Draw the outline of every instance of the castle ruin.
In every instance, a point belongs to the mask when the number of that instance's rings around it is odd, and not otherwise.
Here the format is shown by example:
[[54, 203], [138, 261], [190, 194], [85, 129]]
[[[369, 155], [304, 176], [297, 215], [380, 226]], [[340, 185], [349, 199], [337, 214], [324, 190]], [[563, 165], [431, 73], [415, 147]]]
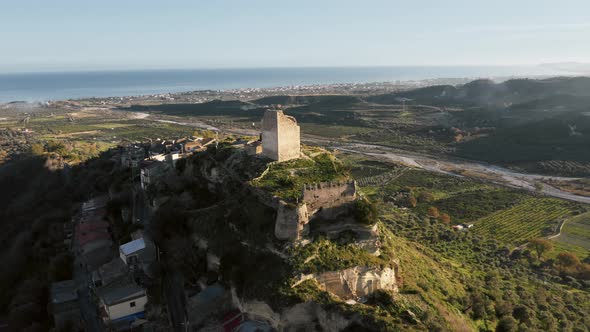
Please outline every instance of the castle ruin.
[[310, 215], [318, 214], [327, 219], [334, 219], [343, 212], [346, 212], [347, 205], [356, 199], [356, 181], [347, 181], [345, 182], [325, 182], [314, 184], [309, 184], [304, 186], [302, 194], [302, 199], [307, 205]]
[[300, 157], [300, 129], [295, 118], [284, 114], [282, 110], [267, 110], [262, 120], [262, 154], [267, 157], [280, 162]]
[[302, 194], [302, 202], [293, 207], [283, 201], [279, 202], [275, 224], [275, 236], [280, 239], [287, 240], [298, 240], [308, 233], [309, 229], [308, 224], [314, 217], [320, 217], [330, 220], [336, 219], [340, 216], [350, 211], [351, 205], [357, 198], [355, 181], [348, 181], [344, 182], [325, 182], [305, 185]]

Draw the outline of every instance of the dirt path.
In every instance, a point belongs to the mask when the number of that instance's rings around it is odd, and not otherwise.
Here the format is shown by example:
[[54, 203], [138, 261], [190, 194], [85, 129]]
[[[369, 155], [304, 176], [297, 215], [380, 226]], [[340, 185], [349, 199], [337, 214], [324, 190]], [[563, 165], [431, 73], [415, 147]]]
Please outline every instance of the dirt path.
[[558, 230], [557, 234], [547, 237], [548, 241], [549, 240], [556, 238], [560, 236], [562, 232], [562, 230], [564, 226], [568, 220], [570, 218], [567, 218], [562, 221]]

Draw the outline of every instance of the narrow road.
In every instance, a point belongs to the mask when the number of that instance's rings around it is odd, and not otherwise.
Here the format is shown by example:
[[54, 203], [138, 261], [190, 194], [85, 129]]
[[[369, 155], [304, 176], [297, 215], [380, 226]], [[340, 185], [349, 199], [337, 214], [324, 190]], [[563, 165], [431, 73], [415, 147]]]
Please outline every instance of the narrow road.
[[180, 332], [189, 331], [189, 323], [186, 308], [186, 296], [184, 290], [184, 280], [182, 274], [176, 271], [170, 271], [169, 274], [164, 277], [163, 282], [163, 287], [165, 294], [170, 320], [174, 331]]
[[[83, 330], [91, 332], [101, 332], [105, 330], [102, 320], [97, 313], [97, 307], [93, 300], [93, 299], [89, 286], [91, 282], [91, 275], [84, 266], [83, 268], [84, 262], [78, 254], [74, 260], [73, 279], [76, 281], [78, 289], [78, 299], [81, 315], [85, 325]], [[79, 250], [78, 242], [74, 241], [74, 251], [76, 254]]]

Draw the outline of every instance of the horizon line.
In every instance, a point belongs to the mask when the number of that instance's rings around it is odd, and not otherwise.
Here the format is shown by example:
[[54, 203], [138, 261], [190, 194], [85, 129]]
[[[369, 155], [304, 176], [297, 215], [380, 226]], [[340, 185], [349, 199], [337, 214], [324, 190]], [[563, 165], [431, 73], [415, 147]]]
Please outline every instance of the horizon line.
[[121, 68], [116, 67], [106, 68], [65, 68], [29, 70], [0, 71], [0, 75], [36, 74], [53, 73], [85, 73], [108, 72], [138, 72], [161, 71], [182, 71], [186, 70], [190, 71], [197, 70], [207, 71], [228, 70], [249, 70], [272, 69], [333, 69], [356, 68], [386, 68], [405, 67], [409, 68], [424, 67], [424, 68], [435, 67], [441, 68], [448, 67], [488, 67], [492, 68], [531, 67], [531, 68], [538, 67], [564, 65], [590, 65], [590, 63], [578, 62], [557, 62], [553, 63], [521, 64], [415, 64], [393, 65], [342, 65], [336, 66], [326, 65], [292, 66], [228, 66], [200, 67], [155, 67]]

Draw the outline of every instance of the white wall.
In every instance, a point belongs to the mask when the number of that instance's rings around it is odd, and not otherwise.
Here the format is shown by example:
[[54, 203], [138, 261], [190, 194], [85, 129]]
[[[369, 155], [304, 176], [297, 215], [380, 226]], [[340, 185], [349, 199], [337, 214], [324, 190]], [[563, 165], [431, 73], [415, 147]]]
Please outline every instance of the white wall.
[[[114, 320], [123, 317], [138, 313], [144, 311], [145, 311], [145, 306], [147, 302], [147, 296], [145, 295], [135, 299], [110, 306], [107, 307], [107, 311], [109, 315], [110, 320]], [[135, 306], [131, 308], [130, 303], [135, 301]]]

